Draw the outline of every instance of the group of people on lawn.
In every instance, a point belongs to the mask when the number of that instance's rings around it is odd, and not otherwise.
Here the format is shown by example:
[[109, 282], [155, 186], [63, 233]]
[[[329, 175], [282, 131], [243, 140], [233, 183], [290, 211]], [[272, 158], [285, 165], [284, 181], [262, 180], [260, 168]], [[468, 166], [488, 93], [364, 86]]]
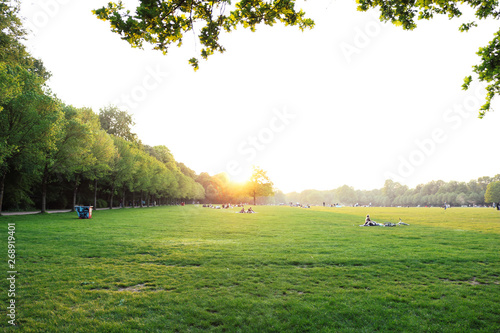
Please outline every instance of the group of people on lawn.
[[255, 213], [255, 212], [252, 208], [251, 206], [246, 212], [243, 206], [243, 208], [237, 213]]
[[399, 225], [409, 225], [401, 220], [401, 218], [399, 219], [399, 223], [389, 223], [381, 224], [376, 222], [372, 220], [371, 219], [369, 215], [366, 215], [365, 223], [362, 225], [359, 226], [382, 226], [391, 227]]
[[227, 209], [235, 207], [242, 207], [242, 209], [236, 213], [257, 213], [250, 207], [246, 212], [243, 205], [244, 204], [233, 206], [230, 204], [223, 204], [221, 208], [221, 206], [215, 206], [211, 204], [203, 204], [203, 207], [207, 208], [218, 209]]

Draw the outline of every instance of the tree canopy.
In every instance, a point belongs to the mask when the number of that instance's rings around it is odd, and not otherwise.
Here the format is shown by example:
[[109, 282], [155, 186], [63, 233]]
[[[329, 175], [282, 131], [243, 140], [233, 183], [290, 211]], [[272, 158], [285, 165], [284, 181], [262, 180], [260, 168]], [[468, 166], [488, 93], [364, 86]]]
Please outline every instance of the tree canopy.
[[[122, 2], [109, 2], [106, 6], [93, 11], [98, 18], [110, 23], [112, 31], [117, 33], [133, 47], [143, 48], [144, 44], [149, 44], [166, 54], [172, 43], [181, 46], [185, 34], [191, 31], [196, 35], [203, 46], [200, 53], [202, 58], [206, 59], [215, 52], [225, 52], [225, 47], [220, 44], [219, 38], [222, 31], [233, 32], [239, 25], [254, 31], [257, 25], [262, 24], [271, 26], [277, 22], [292, 26], [298, 26], [301, 30], [314, 27], [314, 21], [306, 16], [305, 11], [296, 9], [295, 0], [241, 0], [233, 4], [228, 0], [211, 1], [207, 0], [142, 0], [133, 14], [130, 9], [126, 9]], [[390, 22], [407, 30], [414, 30], [417, 26], [416, 20], [429, 20], [438, 15], [445, 15], [451, 19], [461, 17], [467, 8], [473, 9], [477, 20], [492, 19], [498, 20], [500, 16], [500, 8], [498, 0], [479, 1], [475, 0], [455, 1], [429, 0], [423, 1], [369, 0], [356, 0], [358, 11], [367, 11], [371, 9], [380, 9], [380, 21]], [[486, 83], [486, 100], [479, 110], [479, 117], [483, 118], [487, 111], [491, 111], [491, 100], [500, 93], [500, 29], [488, 44], [478, 50], [480, 61], [472, 70], [479, 81]], [[475, 20], [459, 25], [458, 30], [465, 32], [479, 24]], [[464, 80], [462, 88], [467, 90], [474, 78], [470, 74]], [[199, 68], [198, 58], [188, 60], [195, 70]]]
[[123, 204], [127, 195], [134, 200], [137, 193], [141, 207], [145, 201], [171, 202], [202, 199], [206, 196], [203, 186], [196, 182], [197, 174], [185, 165], [177, 162], [165, 146], [154, 147], [144, 146], [131, 129], [134, 123], [131, 115], [111, 105], [102, 109], [99, 116], [89, 108], [78, 108], [64, 104], [51, 94], [45, 83], [49, 76], [41, 61], [32, 57], [21, 42], [26, 33], [18, 16], [19, 1], [0, 0], [0, 213], [5, 197], [8, 209], [24, 209], [38, 206], [43, 213], [48, 206], [59, 208], [74, 207], [78, 202], [100, 206], [113, 206], [113, 197], [120, 194]]
[[[337, 202], [346, 204], [405, 205], [440, 205], [446, 203], [456, 205], [480, 205], [490, 201], [499, 201], [499, 187], [500, 175], [493, 177], [482, 177], [467, 183], [435, 181], [412, 188], [387, 180], [382, 190], [360, 191], [346, 185], [330, 191], [320, 191], [310, 190], [286, 195], [273, 189], [273, 184], [263, 169], [255, 168], [252, 177], [246, 186], [231, 182], [227, 174], [222, 173], [211, 176], [207, 173], [196, 174], [194, 170], [176, 160], [168, 148], [162, 145], [152, 147], [143, 144], [131, 130], [133, 120], [131, 115], [113, 106], [105, 107], [98, 116], [89, 108], [77, 108], [63, 103], [50, 93], [45, 84], [49, 74], [40, 60], [34, 59], [20, 42], [25, 35], [17, 15], [19, 1], [0, 1], [0, 213], [5, 198], [7, 209], [24, 209], [39, 206], [43, 212], [49, 204], [52, 208], [74, 207], [76, 202], [113, 207], [114, 198], [119, 197], [122, 204], [172, 203], [190, 200], [205, 200], [218, 203], [236, 203], [249, 202], [253, 198], [254, 202], [281, 203], [286, 200], [312, 203]], [[498, 52], [491, 55], [490, 66], [498, 66]], [[243, 2], [248, 6], [266, 6], [271, 3]], [[285, 10], [275, 3], [274, 10]], [[143, 5], [153, 5], [147, 1], [142, 1]], [[493, 9], [484, 11], [491, 15]], [[411, 21], [404, 24], [411, 28]], [[262, 18], [264, 24], [271, 23]], [[498, 71], [493, 77], [498, 79]]]
[[[110, 22], [113, 32], [117, 33], [132, 46], [142, 48], [145, 43], [151, 44], [154, 48], [166, 54], [169, 48], [173, 44], [181, 45], [185, 34], [191, 31], [196, 34], [202, 47], [200, 54], [204, 60], [215, 52], [224, 52], [226, 48], [218, 42], [221, 31], [231, 32], [239, 26], [250, 29], [254, 31], [257, 25], [262, 24], [271, 26], [277, 22], [281, 22], [287, 25], [297, 26], [302, 30], [313, 26], [315, 22], [305, 17], [304, 11], [295, 9], [295, 0], [277, 0], [273, 1], [251, 0], [240, 0], [233, 5], [230, 0], [172, 0], [162, 1], [142, 0], [133, 15], [121, 2], [109, 2], [107, 6], [92, 11], [99, 19]], [[188, 61], [196, 70], [199, 66], [197, 58], [192, 58]]]
[[500, 181], [495, 181], [497, 182], [491, 182], [487, 187], [485, 195], [485, 202], [490, 203], [494, 202], [495, 203], [500, 203]]
[[[14, 188], [14, 197], [27, 199], [26, 191], [41, 173], [42, 152], [54, 147], [61, 116], [59, 104], [55, 97], [46, 92], [45, 83], [49, 76], [41, 61], [34, 59], [27, 51], [21, 41], [26, 35], [18, 16], [19, 6], [19, 1], [0, 1], [0, 212], [2, 207], [6, 182]], [[13, 185], [11, 179], [17, 180]]]
[[256, 204], [256, 197], [262, 197], [273, 196], [274, 194], [273, 183], [267, 175], [267, 172], [260, 168], [254, 166], [253, 169], [252, 175], [246, 186], [247, 192], [253, 199], [254, 205]]
[[[450, 181], [446, 182], [442, 180], [433, 181], [423, 184], [417, 185], [414, 189], [396, 182], [387, 179], [383, 188], [371, 190], [357, 190], [347, 185], [344, 185], [336, 189], [324, 191], [312, 190], [306, 190], [299, 193], [293, 192], [285, 195], [286, 201], [281, 200], [280, 202], [287, 202], [322, 205], [323, 202], [329, 205], [334, 205], [338, 204], [345, 205], [400, 206], [442, 206], [445, 204], [455, 206], [472, 206], [477, 205], [482, 206], [489, 202], [500, 202], [500, 197], [493, 195], [500, 194], [500, 186], [494, 184], [500, 184], [500, 174], [493, 177], [481, 177], [476, 180], [471, 180], [467, 182]], [[495, 197], [497, 201], [493, 200]]]
[[129, 141], [133, 142], [137, 140], [137, 135], [131, 131], [131, 127], [135, 124], [133, 120], [131, 115], [125, 111], [119, 109], [115, 106], [111, 105], [100, 109], [99, 118], [100, 123], [103, 129], [108, 133], [122, 138]]
[[[407, 30], [414, 30], [417, 26], [416, 20], [420, 20], [424, 19], [429, 20], [435, 17], [435, 15], [445, 15], [450, 19], [461, 17], [467, 7], [474, 9], [476, 20], [483, 20], [489, 18], [497, 20], [500, 18], [500, 6], [498, 0], [492, 0], [480, 1], [474, 0], [452, 1], [432, 0], [422, 1], [371, 0], [357, 0], [359, 11], [366, 11], [372, 8], [378, 8], [380, 11], [380, 21], [390, 22]], [[477, 53], [480, 58], [480, 64], [473, 66], [473, 71], [477, 76], [480, 81], [488, 84], [486, 88], [487, 92], [485, 104], [480, 107], [479, 114], [480, 118], [484, 117], [485, 113], [491, 109], [491, 102], [494, 96], [500, 94], [500, 29], [494, 35], [489, 44], [479, 49]], [[458, 28], [460, 31], [465, 32], [472, 28], [477, 26], [477, 21], [474, 20], [469, 22], [461, 24]], [[464, 80], [463, 89], [467, 90], [473, 80], [472, 76], [467, 76]]]

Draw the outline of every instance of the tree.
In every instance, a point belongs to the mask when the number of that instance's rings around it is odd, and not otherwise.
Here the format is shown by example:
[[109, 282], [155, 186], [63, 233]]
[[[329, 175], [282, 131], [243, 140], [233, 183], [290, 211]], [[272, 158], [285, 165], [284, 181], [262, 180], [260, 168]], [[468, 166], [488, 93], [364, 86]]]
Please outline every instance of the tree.
[[149, 155], [139, 149], [137, 149], [135, 166], [132, 178], [131, 187], [132, 192], [138, 192], [140, 195], [140, 207], [143, 207], [144, 197], [144, 192], [147, 192], [151, 185], [152, 173], [151, 163], [153, 158]]
[[3, 105], [9, 103], [13, 99], [21, 94], [22, 90], [22, 83], [19, 72], [20, 67], [16, 68], [17, 70], [11, 68], [5, 63], [0, 63], [0, 113], [3, 109]]
[[131, 142], [136, 142], [137, 138], [136, 134], [131, 132], [131, 127], [135, 124], [132, 118], [132, 116], [125, 111], [120, 110], [115, 106], [110, 106], [100, 109], [99, 118], [102, 128], [109, 134], [119, 137]]
[[[141, 170], [146, 173], [150, 172], [150, 179], [146, 186], [148, 201], [151, 195], [155, 196], [165, 196], [170, 199], [195, 200], [200, 200], [205, 198], [205, 188], [195, 180], [199, 179], [195, 172], [182, 163], [176, 162], [173, 156], [168, 148], [164, 146], [157, 146], [153, 147], [145, 145], [141, 147], [153, 160], [149, 167], [143, 167]], [[205, 174], [210, 180], [211, 177]]]
[[188, 176], [193, 179], [196, 179], [197, 177], [196, 172], [185, 165], [184, 163], [178, 162], [177, 165], [182, 173], [187, 176]]
[[286, 203], [287, 200], [285, 194], [280, 190], [276, 190], [274, 194], [275, 204], [279, 204]]
[[304, 203], [305, 204], [321, 204], [325, 200], [321, 192], [317, 190], [305, 190], [301, 192], [300, 198], [300, 202]]
[[20, 2], [19, 0], [0, 0], [0, 63], [4, 63], [12, 68], [19, 66], [27, 70], [38, 77], [44, 82], [48, 79], [50, 75], [43, 65], [42, 61], [34, 58], [28, 53], [25, 46], [21, 41], [25, 38], [27, 32], [23, 29], [21, 19], [19, 18]]
[[13, 6], [6, 1], [1, 1], [0, 4], [0, 89], [0, 112], [3, 108], [3, 105], [7, 103], [15, 97], [21, 94], [21, 88], [22, 82], [19, 77], [20, 62], [26, 52], [23, 45], [18, 42], [26, 34], [22, 29], [20, 20], [17, 15], [19, 8], [18, 6]]
[[343, 186], [337, 189], [336, 193], [340, 201], [345, 204], [351, 204], [351, 205], [355, 203], [357, 199], [357, 196], [355, 190], [351, 187], [347, 185], [343, 185]]
[[1, 0], [0, 5], [0, 211], [1, 213], [7, 174], [23, 174], [27, 175], [21, 180], [24, 186], [14, 186], [20, 195], [26, 197], [21, 191], [29, 186], [28, 179], [31, 183], [36, 180], [40, 174], [40, 151], [52, 148], [60, 115], [60, 111], [57, 100], [45, 92], [45, 83], [49, 76], [41, 61], [35, 59], [27, 52], [25, 47], [21, 42], [25, 35], [21, 22], [18, 16], [19, 8], [19, 1], [9, 1]]
[[[421, 194], [424, 195], [432, 195], [437, 194], [441, 187], [445, 185], [445, 182], [441, 180], [437, 180], [439, 181], [432, 181], [424, 185], [423, 186], [420, 191]], [[464, 190], [466, 193], [467, 189], [464, 182]]]
[[267, 175], [267, 172], [258, 167], [254, 166], [252, 175], [246, 185], [247, 192], [253, 199], [253, 203], [255, 206], [257, 197], [266, 196], [270, 196], [274, 195], [273, 184]]
[[110, 195], [109, 200], [109, 208], [112, 209], [114, 196], [116, 189], [123, 189], [124, 193], [126, 188], [131, 182], [133, 173], [135, 172], [136, 153], [132, 143], [129, 142], [122, 138], [111, 135], [116, 149], [110, 164], [110, 173], [105, 179], [106, 184], [108, 187]]
[[457, 195], [456, 200], [458, 204], [463, 205], [467, 202], [467, 197], [466, 193], [462, 192]]
[[[385, 22], [389, 21], [396, 25], [401, 27], [406, 30], [414, 30], [417, 26], [415, 19], [431, 19], [436, 15], [447, 15], [450, 19], [462, 16], [464, 4], [475, 10], [475, 17], [480, 20], [488, 18], [499, 19], [500, 17], [499, 1], [493, 0], [479, 1], [475, 0], [453, 1], [448, 0], [410, 1], [384, 0], [358, 0], [358, 10], [362, 11], [366, 11], [372, 8], [380, 8], [380, 20]], [[485, 104], [479, 109], [479, 117], [483, 118], [486, 112], [491, 110], [491, 101], [495, 95], [500, 95], [500, 78], [498, 74], [500, 70], [500, 29], [494, 36], [488, 45], [481, 47], [477, 53], [481, 57], [481, 62], [477, 65], [473, 66], [473, 72], [478, 75], [478, 80], [489, 84], [486, 88], [487, 93]], [[460, 31], [464, 32], [478, 25], [475, 21], [462, 24], [459, 28]], [[472, 76], [469, 76], [464, 79], [463, 89], [467, 91], [472, 81]]]
[[210, 184], [206, 187], [205, 191], [206, 195], [206, 199], [210, 200], [208, 201], [211, 202], [217, 202], [217, 197], [218, 199], [219, 194], [216, 188], [211, 184]]
[[[202, 46], [201, 51], [201, 58], [206, 59], [216, 51], [221, 53], [226, 50], [219, 42], [219, 37], [222, 30], [230, 32], [241, 26], [254, 30], [258, 24], [272, 25], [277, 22], [281, 22], [286, 25], [297, 26], [302, 30], [313, 27], [314, 23], [311, 19], [306, 18], [304, 11], [295, 9], [295, 0], [275, 0], [271, 1], [249, 0], [241, 0], [233, 4], [228, 0], [211, 1], [207, 0], [168, 0], [162, 1], [142, 0], [133, 15], [123, 6], [122, 2], [109, 2], [107, 6], [92, 11], [98, 18], [105, 21], [109, 21], [113, 32], [117, 33], [133, 47], [143, 48], [144, 42], [153, 45], [154, 49], [159, 50], [166, 54], [172, 43], [181, 46], [185, 34], [191, 31], [196, 34]], [[193, 57], [189, 61], [196, 71], [198, 68], [198, 59]]]
[[4, 186], [7, 173], [15, 170], [25, 173], [29, 172], [31, 176], [37, 176], [41, 174], [40, 166], [43, 165], [43, 152], [54, 150], [60, 127], [61, 113], [59, 103], [53, 98], [45, 94], [42, 90], [42, 85], [39, 77], [27, 71], [23, 71], [23, 86], [22, 93], [5, 105], [0, 113], [0, 212], [4, 193]]
[[198, 177], [195, 171], [186, 166], [184, 163], [179, 163], [178, 161], [177, 165], [179, 169], [183, 175], [185, 179], [185, 183], [184, 187], [186, 188], [187, 192], [183, 198], [187, 200], [187, 199], [200, 200], [205, 198], [205, 189], [201, 184], [196, 181]]
[[110, 163], [111, 163], [116, 153], [116, 147], [115, 147], [111, 136], [101, 129], [94, 133], [95, 135], [91, 151], [95, 158], [95, 162], [88, 171], [87, 176], [90, 180], [94, 180], [94, 207], [97, 208], [97, 197], [98, 181], [108, 175], [111, 171]]
[[234, 184], [230, 184], [228, 176], [226, 173], [220, 173], [212, 177], [207, 172], [203, 172], [195, 178], [196, 182], [200, 184], [204, 189], [205, 193], [205, 197], [209, 203], [221, 203], [230, 202], [234, 201], [241, 191], [238, 189], [234, 188]]
[[196, 181], [199, 183], [206, 189], [208, 188], [208, 186], [212, 185], [212, 177], [206, 172], [202, 172], [197, 176]]
[[86, 108], [79, 109], [69, 105], [62, 107], [63, 118], [60, 122], [54, 143], [54, 147], [50, 147], [42, 151], [43, 157], [42, 196], [41, 212], [44, 213], [46, 209], [48, 185], [57, 177], [65, 178], [73, 183], [73, 188], [72, 211], [76, 203], [77, 192], [82, 178], [91, 168], [95, 163], [95, 158], [92, 154], [92, 147], [94, 138], [92, 128], [92, 115], [94, 115], [94, 131], [99, 129], [95, 127], [98, 125], [97, 119], [91, 110]]
[[385, 181], [384, 186], [382, 190], [382, 192], [390, 201], [392, 203], [396, 197], [402, 196], [408, 190], [408, 186], [404, 186], [397, 182], [393, 181], [389, 179]]
[[487, 187], [485, 195], [485, 202], [488, 203], [500, 203], [500, 181], [495, 181], [497, 182], [491, 182]]
[[[278, 21], [287, 25], [298, 26], [301, 30], [314, 27], [314, 21], [305, 17], [304, 11], [295, 9], [295, 0], [272, 0], [268, 1], [252, 0], [241, 0], [232, 6], [229, 0], [210, 1], [206, 0], [167, 0], [161, 1], [143, 0], [133, 14], [123, 6], [122, 2], [109, 2], [107, 6], [92, 11], [99, 19], [110, 22], [112, 31], [117, 33], [133, 47], [142, 48], [145, 42], [166, 54], [171, 44], [181, 45], [185, 33], [199, 30], [197, 37], [202, 45], [201, 56], [205, 59], [216, 51], [223, 53], [225, 49], [219, 42], [219, 36], [222, 30], [230, 32], [241, 26], [254, 30], [258, 24], [272, 25]], [[475, 0], [454, 1], [450, 0], [406, 1], [392, 0], [357, 0], [358, 10], [367, 11], [372, 8], [380, 8], [380, 21], [388, 21], [409, 31], [416, 28], [416, 19], [431, 19], [436, 15], [447, 15], [450, 19], [460, 17], [465, 5], [475, 10], [475, 17], [479, 20], [488, 18], [499, 19], [500, 13], [498, 1], [494, 0], [479, 1]], [[473, 67], [473, 71], [481, 82], [488, 83], [485, 104], [479, 109], [479, 117], [483, 118], [486, 112], [491, 110], [491, 100], [500, 93], [500, 29], [487, 46], [480, 48], [477, 53], [482, 61]], [[460, 25], [459, 30], [465, 32], [478, 24], [474, 21]], [[467, 75], [461, 88], [468, 89], [473, 77]], [[198, 59], [192, 57], [189, 61], [195, 70], [199, 68]]]
[[473, 192], [468, 195], [467, 202], [470, 204], [475, 205], [481, 203], [483, 200], [484, 196], [482, 196], [478, 193]]

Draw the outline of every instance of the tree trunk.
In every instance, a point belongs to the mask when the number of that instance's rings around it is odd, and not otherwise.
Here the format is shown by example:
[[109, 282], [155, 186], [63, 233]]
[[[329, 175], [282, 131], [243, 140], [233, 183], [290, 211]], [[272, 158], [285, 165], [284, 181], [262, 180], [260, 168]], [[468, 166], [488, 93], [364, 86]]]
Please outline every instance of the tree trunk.
[[71, 208], [71, 212], [74, 212], [75, 210], [76, 203], [77, 197], [77, 193], [79, 185], [79, 176], [76, 176], [73, 195], [73, 204]]
[[46, 165], [45, 167], [42, 179], [42, 196], [41, 209], [41, 213], [45, 213], [46, 211], [46, 204], [47, 192], [48, 174], [48, 169]]
[[97, 209], [97, 177], [94, 182], [94, 209]]
[[113, 202], [114, 192], [115, 188], [113, 184], [111, 187], [110, 200], [109, 205], [109, 209], [112, 209], [113, 207]]
[[4, 172], [0, 180], [0, 216], [2, 211], [2, 207], [4, 192], [4, 188], [6, 176], [6, 172]]
[[123, 205], [122, 203], [122, 208], [125, 208], [126, 206], [126, 191], [124, 186], [123, 191], [123, 192], [122, 196], [123, 195], [122, 201]]

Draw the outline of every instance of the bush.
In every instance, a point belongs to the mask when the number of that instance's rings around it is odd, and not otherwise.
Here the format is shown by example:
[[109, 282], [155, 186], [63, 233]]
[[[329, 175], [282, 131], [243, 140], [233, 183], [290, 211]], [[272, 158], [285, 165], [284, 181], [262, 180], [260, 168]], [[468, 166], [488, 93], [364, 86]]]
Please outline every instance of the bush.
[[106, 200], [102, 199], [98, 199], [97, 202], [97, 207], [94, 208], [104, 208], [108, 207], [108, 202]]

